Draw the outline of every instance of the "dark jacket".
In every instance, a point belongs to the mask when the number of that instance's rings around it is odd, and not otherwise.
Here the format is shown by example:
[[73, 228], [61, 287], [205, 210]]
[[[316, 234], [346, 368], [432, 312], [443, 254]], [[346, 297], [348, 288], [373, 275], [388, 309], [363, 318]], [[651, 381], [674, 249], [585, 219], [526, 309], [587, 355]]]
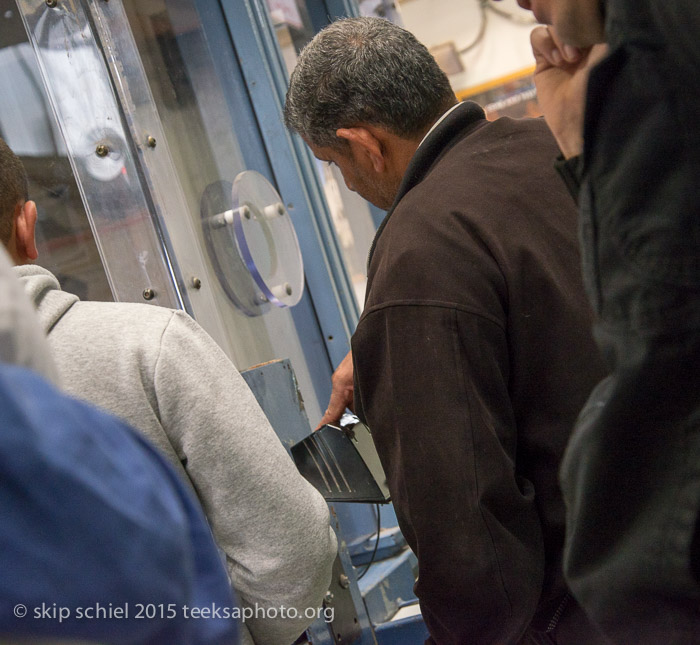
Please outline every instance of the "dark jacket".
[[565, 567], [572, 588], [584, 607], [614, 642], [623, 645], [687, 645], [700, 643], [700, 132], [695, 128], [700, 102], [700, 4], [695, 0], [605, 0], [609, 56], [592, 71], [588, 87], [583, 157], [568, 163], [583, 179], [580, 195], [585, 282], [597, 315], [595, 337], [612, 370], [611, 377], [596, 389], [578, 423], [563, 464], [561, 481], [570, 515]]
[[[604, 371], [590, 334], [591, 314], [581, 285], [575, 205], [550, 165], [557, 148], [543, 121], [502, 119], [489, 124], [478, 106], [468, 102], [449, 115], [419, 148], [407, 170], [395, 204], [378, 232], [370, 257], [366, 305], [353, 338], [356, 409], [372, 430], [387, 475], [401, 530], [420, 561], [416, 592], [434, 644], [502, 644], [518, 642], [537, 614], [534, 626], [546, 631], [567, 602], [560, 571], [564, 529], [564, 508], [557, 482], [557, 468], [577, 413]], [[579, 642], [589, 645], [597, 641], [584, 632]]]

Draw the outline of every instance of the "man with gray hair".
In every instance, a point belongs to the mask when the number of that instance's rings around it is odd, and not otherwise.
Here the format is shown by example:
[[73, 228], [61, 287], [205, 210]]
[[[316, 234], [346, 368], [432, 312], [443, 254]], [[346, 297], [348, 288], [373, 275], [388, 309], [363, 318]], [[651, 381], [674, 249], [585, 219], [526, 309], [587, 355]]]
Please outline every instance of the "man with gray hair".
[[488, 120], [475, 103], [457, 103], [447, 78], [426, 49], [407, 31], [378, 18], [340, 20], [319, 33], [305, 48], [292, 75], [285, 108], [285, 125], [300, 134], [318, 159], [337, 164], [348, 187], [388, 212], [370, 249], [366, 304], [352, 340], [352, 351], [334, 375], [334, 394], [324, 421], [334, 421], [348, 404], [370, 427], [387, 476], [400, 526], [420, 565], [416, 591], [433, 644], [559, 643], [590, 645], [604, 642], [568, 593], [560, 570], [565, 510], [557, 483], [557, 468], [578, 410], [604, 371], [589, 331], [591, 316], [580, 278], [575, 206], [550, 164], [557, 147], [543, 120]]

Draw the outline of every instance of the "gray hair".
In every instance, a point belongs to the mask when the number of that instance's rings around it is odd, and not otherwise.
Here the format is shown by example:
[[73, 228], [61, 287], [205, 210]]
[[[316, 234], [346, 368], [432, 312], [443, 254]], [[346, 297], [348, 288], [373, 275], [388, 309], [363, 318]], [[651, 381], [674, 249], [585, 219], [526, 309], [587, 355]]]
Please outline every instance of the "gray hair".
[[319, 32], [302, 51], [291, 77], [284, 110], [285, 125], [315, 145], [338, 147], [343, 142], [334, 134], [338, 128], [351, 127], [364, 123], [382, 127], [401, 137], [411, 138], [419, 135], [431, 126], [456, 100], [446, 75], [426, 48], [409, 32], [384, 19], [367, 17], [338, 20]]

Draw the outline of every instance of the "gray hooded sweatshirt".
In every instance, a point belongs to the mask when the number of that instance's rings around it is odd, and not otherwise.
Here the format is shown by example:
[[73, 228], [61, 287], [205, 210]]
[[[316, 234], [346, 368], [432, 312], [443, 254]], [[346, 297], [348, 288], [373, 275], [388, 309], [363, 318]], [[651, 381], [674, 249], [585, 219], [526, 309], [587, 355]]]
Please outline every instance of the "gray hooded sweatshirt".
[[32, 369], [56, 384], [58, 379], [55, 366], [51, 358], [46, 340], [40, 328], [32, 307], [15, 275], [13, 275], [11, 261], [5, 250], [0, 246], [0, 362], [12, 364]]
[[26, 265], [14, 268], [37, 309], [65, 390], [121, 417], [143, 433], [166, 455], [196, 490], [220, 548], [224, 551], [229, 575], [243, 607], [250, 607], [254, 615], [243, 623], [243, 645], [285, 645], [293, 642], [312, 620], [310, 609], [319, 607], [328, 587], [337, 546], [335, 535], [329, 523], [329, 511], [321, 495], [300, 476], [241, 375], [215, 342], [186, 313], [145, 304], [96, 302], [81, 302], [76, 296], [62, 291], [54, 275], [37, 265]]

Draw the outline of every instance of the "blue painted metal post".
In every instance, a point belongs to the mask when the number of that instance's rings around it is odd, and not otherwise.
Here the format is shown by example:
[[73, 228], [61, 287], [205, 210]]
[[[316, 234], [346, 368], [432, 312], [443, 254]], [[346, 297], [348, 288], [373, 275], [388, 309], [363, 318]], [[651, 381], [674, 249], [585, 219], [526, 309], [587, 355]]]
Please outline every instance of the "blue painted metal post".
[[307, 10], [315, 32], [319, 31], [324, 27], [339, 18], [346, 17], [356, 17], [360, 14], [355, 2], [351, 0], [325, 0], [320, 2], [307, 2]]
[[[242, 374], [285, 448], [289, 451], [292, 445], [308, 436], [309, 423], [298, 390], [294, 373], [288, 360], [277, 360], [245, 370]], [[377, 645], [358, 584], [356, 574], [349, 555], [342, 528], [335, 513], [334, 507], [330, 505], [331, 520], [338, 537], [338, 553], [347, 582], [338, 586], [338, 581], [331, 581], [331, 589], [336, 588], [336, 593], [349, 593], [355, 610], [357, 631], [360, 633], [359, 640], [349, 641], [361, 645]], [[334, 641], [330, 636], [328, 627], [323, 619], [318, 619], [308, 629], [313, 645], [332, 645]], [[346, 617], [340, 622], [347, 623]]]
[[332, 365], [336, 366], [342, 360], [349, 349], [349, 339], [359, 316], [359, 312], [331, 220], [309, 152], [299, 138], [288, 133], [282, 122], [282, 110], [287, 84], [286, 73], [265, 6], [260, 0], [221, 0], [221, 4], [233, 41], [278, 188], [285, 201], [296, 228], [305, 264], [307, 282]]
[[[294, 219], [304, 257], [308, 282], [320, 326], [324, 331], [329, 356], [334, 367], [344, 357], [349, 347], [349, 335], [354, 330], [359, 313], [348, 276], [310, 152], [299, 138], [288, 133], [282, 124], [282, 109], [287, 86], [287, 76], [263, 0], [219, 0], [229, 27], [250, 98], [278, 187]], [[400, 599], [409, 595], [411, 573], [407, 555], [399, 555], [385, 563], [381, 581], [371, 587], [379, 591], [376, 614], [389, 612]], [[357, 538], [353, 533], [355, 525], [364, 527], [372, 517], [372, 508], [359, 506], [339, 512], [340, 550], [341, 559], [350, 580], [350, 590], [361, 617], [366, 614], [345, 540]], [[356, 3], [351, 0], [326, 0], [310, 3], [309, 10], [316, 28], [322, 28], [321, 22], [344, 15], [358, 15]], [[368, 631], [363, 624], [362, 644], [376, 643], [371, 626]], [[383, 218], [383, 213], [374, 209], [371, 213], [376, 224]], [[322, 3], [326, 14], [317, 11]], [[315, 638], [322, 638], [320, 632], [315, 630]], [[401, 549], [400, 544], [388, 547]], [[339, 319], [343, 327], [339, 334]]]

